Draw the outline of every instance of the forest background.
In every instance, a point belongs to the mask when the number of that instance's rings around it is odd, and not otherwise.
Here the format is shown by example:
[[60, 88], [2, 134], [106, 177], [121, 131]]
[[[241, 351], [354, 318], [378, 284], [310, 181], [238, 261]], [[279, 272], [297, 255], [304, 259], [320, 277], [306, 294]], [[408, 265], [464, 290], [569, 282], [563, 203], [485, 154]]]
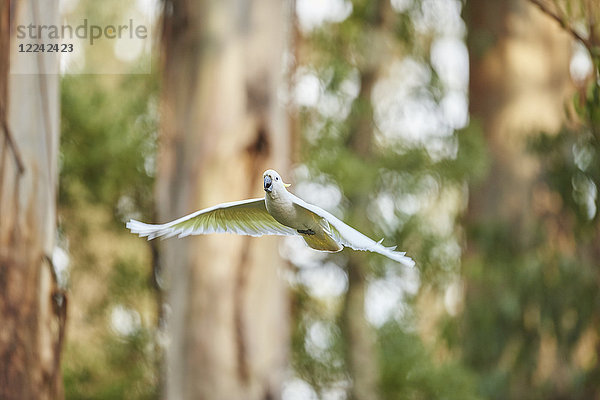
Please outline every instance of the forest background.
[[[147, 12], [154, 31], [152, 46], [122, 61], [120, 74], [87, 74], [86, 67], [117, 51], [109, 46], [64, 67], [60, 75], [23, 76], [10, 73], [11, 10], [38, 2], [0, 0], [2, 38], [0, 179], [0, 398], [135, 399], [177, 398], [206, 399], [600, 399], [600, 224], [598, 214], [600, 166], [600, 4], [591, 0], [376, 0], [220, 1], [95, 1], [45, 2], [46, 12], [71, 17], [91, 14], [108, 24], [133, 10]], [[407, 252], [417, 263], [413, 270], [376, 255], [351, 252], [324, 254], [307, 249], [299, 238], [251, 238], [216, 235], [149, 243], [130, 234], [123, 225], [130, 218], [162, 222], [217, 203], [261, 195], [260, 176], [266, 168], [277, 168], [297, 195], [328, 210], [365, 233]], [[152, 73], [139, 73], [149, 64]]]

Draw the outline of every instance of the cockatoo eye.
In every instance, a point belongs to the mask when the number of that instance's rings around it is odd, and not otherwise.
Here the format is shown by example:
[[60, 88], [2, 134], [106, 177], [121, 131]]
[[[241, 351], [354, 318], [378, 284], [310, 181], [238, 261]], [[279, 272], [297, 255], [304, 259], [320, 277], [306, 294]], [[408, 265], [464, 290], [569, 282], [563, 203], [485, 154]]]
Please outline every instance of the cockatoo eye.
[[274, 178], [278, 181], [279, 179], [279, 177]]

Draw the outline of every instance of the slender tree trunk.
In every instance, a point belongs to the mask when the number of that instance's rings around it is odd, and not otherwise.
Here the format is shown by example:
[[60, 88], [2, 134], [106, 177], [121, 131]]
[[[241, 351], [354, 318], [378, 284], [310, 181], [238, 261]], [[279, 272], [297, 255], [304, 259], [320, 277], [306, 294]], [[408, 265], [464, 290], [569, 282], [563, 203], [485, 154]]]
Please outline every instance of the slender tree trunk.
[[[348, 290], [344, 304], [343, 317], [344, 334], [347, 347], [347, 361], [352, 381], [352, 387], [350, 391], [350, 398], [354, 400], [374, 400], [378, 398], [379, 371], [375, 332], [365, 319], [365, 294], [367, 286], [366, 276], [368, 272], [365, 255], [360, 252], [351, 252], [348, 267]], [[350, 145], [357, 155], [367, 161], [371, 156], [374, 132], [373, 115], [371, 101], [372, 90], [375, 83], [377, 75], [373, 69], [369, 68], [361, 73], [360, 81], [361, 87], [352, 115]], [[364, 192], [353, 196], [349, 199], [355, 211], [350, 217], [350, 221], [358, 221], [357, 226], [365, 226], [368, 222], [364, 212], [368, 204], [368, 195]]]
[[[343, 315], [343, 329], [347, 347], [347, 361], [352, 383], [350, 398], [354, 400], [375, 400], [380, 398], [379, 389], [380, 371], [375, 331], [365, 318], [365, 294], [367, 287], [368, 265], [362, 252], [351, 252], [348, 266], [348, 290], [344, 304]], [[379, 77], [381, 65], [386, 65], [388, 54], [377, 54], [375, 58], [366, 59], [363, 65], [359, 65], [360, 81], [360, 91], [354, 103], [349, 122], [350, 132], [348, 145], [358, 157], [368, 163], [373, 156], [373, 144], [375, 129], [372, 99], [373, 89]], [[365, 31], [373, 37], [386, 37], [393, 29], [389, 24], [389, 18], [394, 12], [389, 1], [378, 0], [367, 4], [370, 14], [365, 16]], [[369, 205], [369, 188], [348, 197], [354, 211], [348, 218], [356, 226], [365, 226], [369, 223], [364, 211]]]
[[[469, 203], [466, 217], [468, 230], [466, 256], [463, 264], [466, 268], [465, 283], [466, 323], [471, 318], [477, 321], [477, 308], [468, 316], [470, 305], [490, 304], [489, 316], [481, 321], [480, 330], [498, 331], [492, 347], [478, 353], [472, 342], [464, 345], [464, 353], [471, 363], [471, 367], [486, 373], [513, 371], [502, 389], [507, 391], [495, 396], [520, 398], [539, 382], [550, 382], [554, 366], [546, 359], [556, 359], [555, 337], [538, 320], [535, 335], [539, 335], [537, 370], [519, 359], [526, 360], [528, 350], [514, 349], [528, 339], [519, 325], [525, 318], [522, 301], [516, 293], [515, 274], [516, 265], [522, 265], [524, 256], [533, 249], [538, 217], [532, 208], [536, 183], [541, 173], [539, 159], [527, 151], [528, 140], [542, 132], [558, 132], [564, 120], [564, 106], [569, 90], [569, 75], [570, 39], [555, 23], [544, 16], [528, 2], [515, 0], [507, 1], [481, 0], [467, 2], [466, 21], [469, 28], [468, 41], [471, 79], [469, 91], [471, 119], [481, 123], [490, 161], [490, 171], [481, 184], [469, 188]], [[497, 300], [502, 292], [509, 293], [517, 311], [524, 314], [517, 321], [503, 324], [507, 317], [498, 314]], [[462, 327], [466, 331], [475, 328], [478, 322], [471, 323], [471, 327]], [[480, 272], [469, 272], [472, 267], [484, 269]], [[501, 246], [511, 246], [507, 249], [493, 250]]]
[[367, 284], [365, 277], [366, 271], [365, 262], [361, 254], [353, 254], [348, 265], [348, 289], [344, 303], [343, 330], [347, 348], [347, 357], [348, 367], [352, 381], [349, 398], [355, 400], [374, 400], [379, 398], [378, 382], [380, 378], [376, 344], [376, 337], [372, 327], [367, 322], [365, 316], [365, 295]]
[[[66, 297], [58, 290], [51, 260], [56, 228], [56, 197], [59, 115], [58, 76], [41, 74], [31, 75], [16, 75], [8, 73], [10, 68], [27, 68], [23, 65], [15, 65], [16, 46], [9, 46], [10, 35], [14, 33], [14, 27], [34, 11], [45, 17], [44, 22], [58, 23], [58, 1], [12, 1], [13, 19], [9, 18], [10, 8], [9, 1], [1, 0], [0, 5], [0, 224], [0, 399], [58, 399], [63, 397], [60, 358], [66, 313]], [[39, 58], [33, 56], [24, 59], [37, 71], [44, 72], [48, 66], [40, 63]]]
[[[285, 174], [288, 157], [288, 131], [286, 117], [276, 95], [283, 79], [282, 62], [286, 18], [285, 1], [263, 0], [255, 2], [169, 0], [166, 5], [164, 38], [165, 54], [163, 86], [163, 112], [157, 195], [160, 219], [165, 221], [216, 203], [263, 196], [261, 174], [268, 167], [276, 168]], [[165, 396], [170, 399], [278, 399], [287, 358], [288, 340], [288, 298], [284, 283], [277, 272], [282, 265], [278, 250], [278, 240], [272, 237], [254, 238], [229, 235], [211, 235], [165, 241], [162, 261], [170, 279], [170, 323], [171, 343], [167, 355], [167, 382]]]
[[491, 157], [491, 172], [481, 186], [470, 191], [469, 208], [469, 218], [474, 221], [489, 218], [500, 218], [514, 223], [515, 235], [520, 235], [530, 213], [528, 209], [534, 180], [539, 172], [537, 161], [526, 152], [527, 137], [542, 131], [557, 132], [564, 120], [564, 102], [569, 89], [568, 60], [570, 56], [569, 37], [530, 4], [522, 0], [499, 1], [489, 0], [468, 2], [466, 10], [469, 29], [468, 43], [470, 58], [470, 113], [473, 118], [481, 121]]

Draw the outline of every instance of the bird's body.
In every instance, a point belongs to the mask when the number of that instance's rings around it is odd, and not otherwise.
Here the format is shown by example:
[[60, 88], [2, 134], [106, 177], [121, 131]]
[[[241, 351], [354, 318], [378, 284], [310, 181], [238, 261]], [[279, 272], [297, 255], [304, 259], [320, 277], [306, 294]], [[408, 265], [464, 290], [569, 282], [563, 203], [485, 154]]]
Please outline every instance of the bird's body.
[[275, 195], [272, 193], [266, 193], [265, 198], [265, 203], [266, 209], [275, 220], [284, 225], [297, 230], [300, 229], [309, 229], [313, 221], [307, 214], [302, 214], [296, 208], [291, 200], [289, 192], [285, 191], [282, 195]]
[[265, 197], [222, 204], [193, 213], [171, 222], [159, 225], [153, 225], [131, 220], [126, 225], [131, 231], [149, 239], [158, 237], [185, 236], [196, 234], [221, 233], [233, 233], [253, 236], [272, 235], [300, 235], [310, 247], [320, 251], [338, 252], [345, 246], [360, 250], [376, 252], [409, 266], [414, 266], [414, 261], [400, 252], [395, 251], [376, 242], [341, 221], [323, 209], [305, 202], [286, 190], [287, 186], [275, 170], [267, 170], [263, 175]]

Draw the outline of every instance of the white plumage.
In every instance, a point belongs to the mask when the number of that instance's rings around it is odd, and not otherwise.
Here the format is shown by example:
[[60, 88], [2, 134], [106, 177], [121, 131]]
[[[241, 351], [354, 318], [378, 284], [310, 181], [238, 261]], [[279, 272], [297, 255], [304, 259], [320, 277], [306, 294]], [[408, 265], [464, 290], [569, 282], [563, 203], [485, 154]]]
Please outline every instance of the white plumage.
[[183, 237], [190, 235], [217, 233], [230, 233], [253, 236], [274, 235], [300, 235], [309, 246], [317, 250], [335, 252], [347, 247], [357, 250], [376, 252], [408, 266], [414, 266], [414, 261], [402, 252], [394, 251], [395, 247], [386, 247], [349, 226], [328, 212], [297, 197], [286, 190], [287, 186], [275, 170], [267, 170], [263, 175], [265, 197], [240, 201], [224, 203], [198, 211], [168, 223], [155, 225], [132, 220], [127, 223], [127, 228], [141, 237], [146, 237], [150, 240], [159, 237], [166, 238], [174, 236]]

